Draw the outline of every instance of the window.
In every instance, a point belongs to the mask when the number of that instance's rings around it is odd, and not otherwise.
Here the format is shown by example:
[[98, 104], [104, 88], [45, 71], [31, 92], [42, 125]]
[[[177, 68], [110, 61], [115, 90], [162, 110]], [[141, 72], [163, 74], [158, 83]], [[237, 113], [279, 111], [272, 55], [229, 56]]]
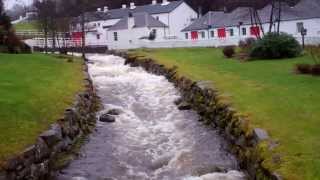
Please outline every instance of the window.
[[98, 34], [97, 33], [96, 37], [99, 41], [100, 38], [100, 35]]
[[233, 29], [229, 29], [230, 35], [230, 36], [234, 36], [234, 30]]
[[156, 16], [156, 19], [159, 20], [159, 16]]
[[185, 33], [185, 39], [189, 39], [189, 34], [187, 33]]
[[304, 26], [303, 22], [298, 22], [297, 25], [297, 32], [300, 33], [301, 33], [304, 27]]
[[100, 23], [97, 23], [98, 27], [100, 27]]
[[247, 32], [246, 28], [242, 28], [242, 35], [245, 35], [243, 36], [247, 35]]
[[204, 39], [205, 37], [205, 32], [201, 31], [203, 32], [200, 32], [202, 38]]
[[213, 29], [211, 32], [210, 30], [211, 37], [214, 38], [215, 37], [215, 33]]
[[116, 32], [114, 32], [114, 41], [118, 41], [118, 33]]

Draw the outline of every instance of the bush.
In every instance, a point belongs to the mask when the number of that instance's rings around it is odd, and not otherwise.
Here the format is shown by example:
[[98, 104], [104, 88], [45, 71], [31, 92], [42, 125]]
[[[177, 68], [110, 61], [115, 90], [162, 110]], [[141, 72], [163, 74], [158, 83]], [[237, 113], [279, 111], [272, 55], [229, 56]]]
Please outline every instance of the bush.
[[230, 58], [234, 56], [235, 52], [235, 47], [233, 46], [226, 46], [225, 48], [224, 46], [223, 52], [225, 56], [225, 57]]
[[291, 58], [299, 56], [302, 52], [302, 48], [297, 40], [292, 36], [285, 33], [279, 33], [281, 34], [273, 33], [267, 33], [263, 38], [256, 41], [253, 46], [250, 52], [250, 57], [254, 58], [267, 59], [274, 59]]
[[246, 51], [252, 48], [252, 47], [256, 41], [256, 39], [254, 38], [247, 38], [244, 40], [239, 41], [239, 46], [241, 49], [242, 50]]
[[308, 64], [297, 64], [295, 68], [295, 71], [300, 74], [311, 74], [312, 69], [312, 65]]

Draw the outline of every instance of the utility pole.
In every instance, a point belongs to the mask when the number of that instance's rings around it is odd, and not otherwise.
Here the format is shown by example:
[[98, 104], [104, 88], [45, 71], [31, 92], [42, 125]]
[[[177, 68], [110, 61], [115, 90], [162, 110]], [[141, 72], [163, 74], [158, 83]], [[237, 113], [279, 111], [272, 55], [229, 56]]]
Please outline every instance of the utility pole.
[[303, 27], [302, 28], [301, 32], [302, 38], [302, 44], [303, 50], [305, 47], [305, 37], [307, 34], [307, 29]]

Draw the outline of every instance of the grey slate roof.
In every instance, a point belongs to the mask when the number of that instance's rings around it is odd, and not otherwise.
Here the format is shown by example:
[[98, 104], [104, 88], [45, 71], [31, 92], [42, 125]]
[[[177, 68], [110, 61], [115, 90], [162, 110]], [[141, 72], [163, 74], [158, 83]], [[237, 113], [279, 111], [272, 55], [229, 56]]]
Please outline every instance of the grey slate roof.
[[[181, 31], [192, 31], [209, 29], [210, 27], [213, 28], [225, 27], [236, 26], [241, 22], [244, 24], [250, 24], [251, 22], [250, 13], [249, 8], [244, 7], [240, 7], [229, 13], [225, 13], [221, 11], [209, 12], [204, 16], [202, 18], [198, 19], [193, 23]], [[282, 6], [282, 11], [281, 20], [284, 21], [315, 18], [320, 18], [320, 0], [301, 0], [298, 4], [293, 7], [288, 6], [290, 5], [284, 4]], [[271, 10], [271, 5], [267, 5], [267, 6], [260, 10], [258, 12], [260, 16], [262, 23], [268, 23]]]
[[114, 25], [108, 29], [108, 31], [112, 31], [119, 30], [128, 29], [128, 17], [124, 17], [126, 18], [123, 18], [120, 20]]
[[[148, 27], [165, 27], [168, 26], [153, 17], [150, 15], [146, 13], [135, 13], [132, 18], [134, 18], [134, 24], [133, 28]], [[124, 17], [118, 22], [114, 25], [108, 29], [110, 31], [128, 29], [128, 21], [129, 17]]]
[[[95, 21], [113, 19], [120, 19], [127, 16], [130, 12], [133, 13], [139, 13], [144, 12], [150, 14], [170, 13], [184, 2], [183, 0], [178, 0], [180, 1], [170, 1], [170, 3], [166, 5], [162, 5], [161, 3], [155, 4], [156, 5], [151, 4], [140, 6], [136, 6], [136, 8], [134, 9], [130, 9], [130, 7], [128, 7], [124, 9], [112, 9], [106, 12], [96, 12], [98, 11], [92, 12], [87, 12], [86, 15], [86, 21]], [[79, 23], [80, 18], [79, 17], [74, 20]]]

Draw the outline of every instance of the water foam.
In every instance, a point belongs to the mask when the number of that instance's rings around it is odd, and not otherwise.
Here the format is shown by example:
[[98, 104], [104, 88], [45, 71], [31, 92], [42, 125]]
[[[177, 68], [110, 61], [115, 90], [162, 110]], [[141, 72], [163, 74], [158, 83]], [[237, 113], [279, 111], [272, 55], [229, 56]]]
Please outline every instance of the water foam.
[[198, 172], [213, 167], [219, 167], [230, 170], [238, 169], [236, 159], [223, 148], [227, 145], [216, 131], [209, 130], [197, 121], [199, 117], [194, 111], [179, 111], [173, 102], [181, 95], [165, 77], [149, 74], [141, 68], [124, 65], [124, 59], [116, 56], [93, 54], [87, 56], [90, 75], [105, 108], [98, 114], [102, 114], [113, 108], [120, 109], [124, 112], [117, 117], [115, 124], [106, 124], [98, 121], [97, 132], [92, 135], [89, 142], [83, 147], [82, 154], [86, 155], [71, 163], [70, 167], [64, 170], [67, 177], [84, 177], [90, 180], [96, 180], [106, 178], [111, 178], [119, 180], [180, 180], [188, 178], [196, 178], [204, 180], [210, 180], [214, 178], [228, 178], [232, 180], [242, 180], [240, 176], [236, 176], [236, 171], [231, 171], [227, 173], [209, 173], [213, 171], [205, 170], [205, 175], [199, 177], [191, 176]]

